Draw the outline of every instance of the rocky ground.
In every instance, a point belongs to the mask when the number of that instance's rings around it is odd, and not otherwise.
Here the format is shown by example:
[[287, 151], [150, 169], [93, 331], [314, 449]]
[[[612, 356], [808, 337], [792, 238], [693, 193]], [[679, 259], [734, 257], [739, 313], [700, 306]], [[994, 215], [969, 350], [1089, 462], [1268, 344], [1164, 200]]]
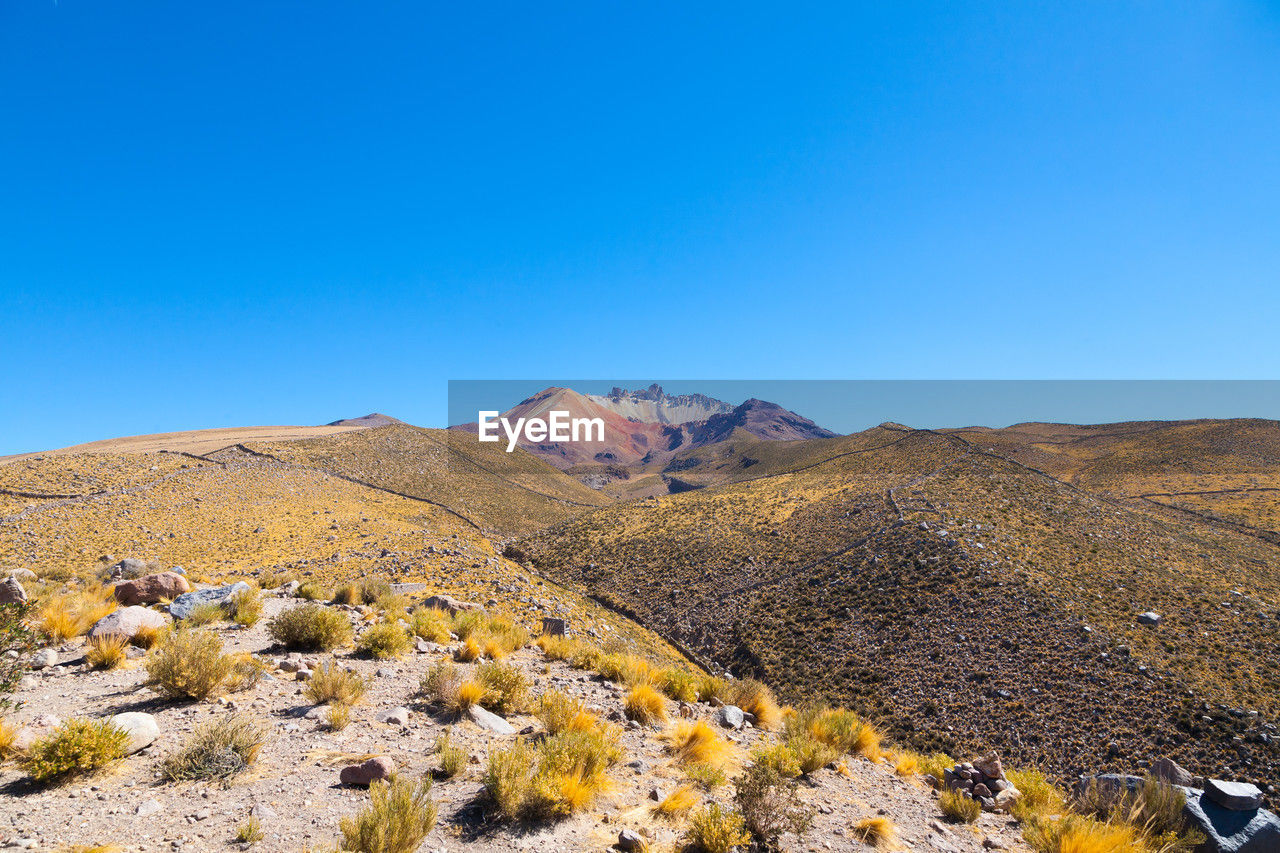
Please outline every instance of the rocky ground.
[[[154, 714], [161, 734], [153, 744], [102, 773], [50, 788], [33, 784], [13, 761], [0, 765], [0, 846], [52, 851], [66, 846], [113, 844], [127, 851], [218, 850], [233, 847], [236, 828], [253, 814], [259, 818], [266, 837], [252, 848], [263, 852], [334, 848], [340, 817], [353, 814], [369, 798], [364, 789], [339, 785], [340, 768], [373, 755], [388, 756], [404, 774], [423, 774], [437, 767], [433, 744], [446, 727], [471, 756], [470, 768], [455, 779], [436, 783], [432, 793], [439, 806], [439, 821], [421, 851], [608, 850], [624, 828], [641, 832], [655, 850], [677, 850], [682, 827], [651, 814], [651, 791], [670, 792], [682, 776], [664, 749], [657, 729], [632, 726], [622, 734], [626, 756], [611, 774], [616, 784], [613, 793], [595, 808], [565, 821], [532, 827], [511, 826], [495, 819], [485, 807], [481, 779], [487, 751], [506, 746], [516, 735], [489, 732], [469, 720], [444, 719], [414, 701], [419, 678], [432, 664], [450, 655], [453, 647], [424, 644], [401, 660], [378, 662], [339, 651], [337, 659], [371, 678], [371, 687], [346, 730], [327, 732], [293, 675], [276, 666], [290, 657], [274, 646], [265, 628], [267, 620], [294, 601], [268, 597], [263, 621], [253, 628], [216, 627], [227, 651], [249, 651], [274, 665], [269, 676], [248, 691], [205, 702], [168, 702], [143, 685], [147, 674], [139, 658], [114, 671], [92, 671], [83, 660], [84, 644], [76, 640], [56, 648], [58, 662], [25, 676], [14, 698], [24, 704], [9, 720], [37, 734], [73, 716], [99, 718], [129, 710]], [[933, 793], [915, 777], [900, 777], [887, 765], [849, 757], [846, 774], [823, 768], [802, 783], [801, 795], [815, 810], [814, 828], [803, 840], [786, 839], [789, 850], [867, 850], [851, 829], [863, 817], [886, 816], [897, 825], [899, 849], [951, 851], [1026, 850], [1015, 823], [1007, 816], [983, 814], [975, 825], [943, 824]], [[246, 713], [270, 725], [271, 735], [256, 765], [227, 784], [162, 782], [158, 767], [198, 724], [235, 712]], [[558, 662], [549, 664], [532, 645], [509, 658], [534, 682], [534, 695], [553, 687], [582, 699], [603, 717], [619, 718], [625, 689]], [[745, 751], [773, 735], [749, 728], [729, 734]], [[509, 721], [516, 731], [540, 729], [534, 717], [516, 714]], [[410, 709], [404, 722], [379, 722], [385, 712], [402, 707]], [[693, 715], [715, 721], [716, 709], [698, 703]], [[730, 791], [722, 788], [710, 796], [727, 803]], [[336, 656], [321, 653], [304, 658], [319, 661]]]

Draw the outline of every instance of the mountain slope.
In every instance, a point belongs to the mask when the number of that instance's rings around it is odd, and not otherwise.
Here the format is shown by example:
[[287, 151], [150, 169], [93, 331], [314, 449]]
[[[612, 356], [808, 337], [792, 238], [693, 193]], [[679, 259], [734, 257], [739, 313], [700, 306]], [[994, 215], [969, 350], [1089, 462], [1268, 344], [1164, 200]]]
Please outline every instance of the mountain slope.
[[[1280, 641], [1280, 553], [1266, 541], [1221, 526], [1173, 518], [1091, 493], [951, 436], [886, 426], [847, 438], [786, 444], [745, 439], [693, 451], [683, 476], [715, 484], [687, 493], [605, 508], [536, 535], [523, 545], [545, 571], [616, 602], [707, 659], [785, 686], [791, 699], [822, 698], [855, 704], [919, 746], [946, 746], [948, 740], [988, 743], [1023, 761], [1041, 761], [1065, 776], [1128, 757], [1167, 753], [1212, 773], [1222, 768], [1263, 781], [1280, 778], [1280, 748], [1265, 727], [1280, 718], [1280, 662], [1267, 651]], [[1138, 624], [1135, 616], [1151, 609], [1165, 616], [1156, 630]]]

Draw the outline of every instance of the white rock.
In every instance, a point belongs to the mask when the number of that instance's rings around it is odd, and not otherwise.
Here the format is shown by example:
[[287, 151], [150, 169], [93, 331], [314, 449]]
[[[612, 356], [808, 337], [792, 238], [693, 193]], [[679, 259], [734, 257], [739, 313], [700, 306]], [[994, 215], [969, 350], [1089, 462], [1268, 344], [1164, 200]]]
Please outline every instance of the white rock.
[[158, 724], [154, 716], [141, 712], [124, 712], [110, 717], [110, 722], [124, 731], [129, 735], [128, 754], [133, 754], [150, 745], [160, 736]]

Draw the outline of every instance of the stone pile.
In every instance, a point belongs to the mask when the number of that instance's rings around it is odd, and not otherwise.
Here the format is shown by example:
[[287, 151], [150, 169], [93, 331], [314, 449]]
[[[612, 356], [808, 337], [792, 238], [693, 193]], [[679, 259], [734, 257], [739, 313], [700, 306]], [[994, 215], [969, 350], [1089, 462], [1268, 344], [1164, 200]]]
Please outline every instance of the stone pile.
[[979, 801], [986, 812], [1005, 811], [1020, 795], [1018, 789], [1006, 778], [1002, 763], [997, 753], [991, 752], [970, 762], [963, 762], [944, 772], [943, 784], [949, 789], [961, 791], [965, 796]]

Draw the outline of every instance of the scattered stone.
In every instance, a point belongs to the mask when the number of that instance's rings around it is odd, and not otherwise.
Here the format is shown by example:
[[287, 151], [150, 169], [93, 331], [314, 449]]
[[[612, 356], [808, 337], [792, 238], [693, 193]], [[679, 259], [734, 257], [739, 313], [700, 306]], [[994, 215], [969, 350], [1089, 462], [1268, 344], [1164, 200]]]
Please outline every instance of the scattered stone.
[[295, 680], [301, 682], [307, 681], [311, 679], [313, 675], [313, 670], [304, 667], [299, 669], [295, 673]]
[[477, 603], [459, 601], [447, 595], [438, 594], [427, 597], [423, 602], [423, 606], [447, 611], [451, 616], [463, 611], [482, 611], [483, 607]]
[[624, 851], [641, 851], [647, 848], [642, 836], [633, 830], [627, 829], [623, 829], [618, 836], [617, 847]]
[[468, 710], [468, 714], [472, 721], [483, 728], [498, 734], [510, 735], [515, 733], [515, 729], [504, 719], [490, 712], [478, 705], [473, 705]]
[[1004, 779], [1004, 770], [999, 755], [995, 752], [991, 752], [971, 762], [973, 767], [982, 773], [987, 777], [993, 779]]
[[125, 558], [112, 565], [109, 569], [110, 577], [120, 579], [131, 579], [140, 577], [150, 572], [150, 567], [146, 561], [135, 558]]
[[561, 618], [547, 617], [542, 617], [542, 626], [541, 634], [545, 635], [556, 636], [565, 636], [567, 628], [567, 620]]
[[233, 596], [241, 592], [247, 592], [250, 588], [246, 582], [239, 581], [233, 584], [186, 593], [178, 596], [170, 606], [170, 612], [174, 619], [179, 620], [187, 618], [196, 607], [203, 604], [213, 604], [226, 605]]
[[270, 805], [258, 803], [254, 805], [250, 811], [250, 816], [262, 820], [272, 820], [278, 817], [276, 811]]
[[128, 734], [129, 738], [127, 749], [127, 754], [133, 754], [149, 746], [160, 736], [160, 732], [157, 720], [153, 715], [141, 712], [125, 712], [114, 715], [110, 719], [111, 723]]
[[121, 605], [132, 605], [151, 604], [166, 600], [175, 600], [181, 595], [191, 591], [191, 586], [185, 577], [173, 572], [164, 572], [149, 575], [130, 581], [122, 581], [116, 585], [113, 592], [116, 599]]
[[139, 804], [135, 810], [135, 814], [139, 817], [148, 817], [163, 811], [163, 805], [158, 801], [154, 799], [148, 799]]
[[741, 729], [745, 721], [744, 712], [736, 706], [730, 705], [724, 705], [717, 710], [717, 720], [721, 726], [733, 729]]
[[0, 604], [17, 603], [23, 603], [27, 601], [27, 594], [22, 586], [15, 577], [10, 576], [0, 583]]
[[39, 651], [32, 657], [31, 667], [34, 669], [41, 669], [57, 665], [59, 661], [58, 653], [53, 649], [47, 648]]
[[1260, 807], [1262, 800], [1262, 793], [1260, 789], [1252, 784], [1210, 779], [1205, 786], [1205, 795], [1214, 802], [1224, 808], [1235, 811], [1251, 811]]
[[1163, 757], [1152, 763], [1149, 771], [1152, 776], [1167, 783], [1184, 787], [1191, 787], [1194, 782], [1194, 776], [1170, 758]]
[[406, 707], [400, 706], [380, 713], [375, 718], [379, 721], [389, 725], [402, 726], [407, 726], [410, 716], [410, 710]]
[[340, 783], [344, 785], [367, 786], [374, 781], [385, 780], [395, 773], [395, 766], [391, 759], [384, 756], [378, 756], [367, 760], [361, 763], [344, 767], [340, 772]]
[[91, 628], [88, 634], [89, 639], [108, 636], [134, 637], [144, 628], [162, 629], [168, 625], [168, 619], [164, 614], [146, 607], [134, 605], [119, 608], [101, 619]]
[[7, 577], [16, 579], [20, 581], [25, 580], [33, 581], [38, 579], [38, 575], [32, 570], [25, 568], [10, 569]]
[[1137, 621], [1141, 624], [1151, 626], [1155, 626], [1159, 624], [1162, 618], [1160, 614], [1150, 611], [1139, 614], [1137, 617]]

